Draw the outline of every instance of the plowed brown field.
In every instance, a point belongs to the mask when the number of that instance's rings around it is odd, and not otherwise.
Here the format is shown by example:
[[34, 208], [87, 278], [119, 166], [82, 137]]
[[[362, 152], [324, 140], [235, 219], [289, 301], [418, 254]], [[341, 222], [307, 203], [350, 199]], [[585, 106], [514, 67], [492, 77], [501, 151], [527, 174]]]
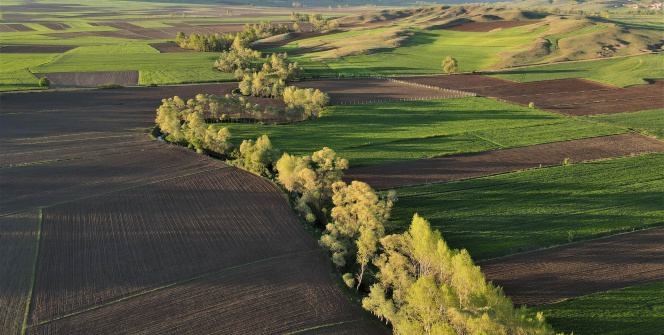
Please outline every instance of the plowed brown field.
[[26, 212], [13, 215], [0, 217], [0, 284], [0, 328], [3, 334], [20, 334], [25, 314], [27, 300], [30, 289], [30, 283], [34, 265], [39, 225], [39, 213], [36, 211]]
[[[359, 310], [350, 306], [332, 281], [324, 254], [316, 252], [290, 255], [243, 266], [154, 292], [148, 293], [121, 303], [31, 328], [29, 334], [52, 334], [56, 333], [79, 334], [117, 333], [148, 334], [166, 333], [177, 334], [283, 334], [327, 324], [360, 319]], [[379, 329], [371, 334], [386, 333]]]
[[4, 46], [0, 47], [0, 53], [64, 53], [77, 47], [75, 46], [55, 46], [41, 45], [12, 45], [10, 46]]
[[376, 189], [382, 189], [463, 179], [520, 170], [542, 166], [561, 164], [567, 157], [572, 162], [577, 162], [658, 152], [664, 152], [664, 142], [637, 134], [629, 133], [624, 134], [544, 144], [470, 154], [459, 155], [412, 161], [391, 163], [352, 168], [348, 170], [344, 177], [347, 182], [354, 180], [364, 181]]
[[181, 48], [179, 45], [173, 42], [167, 42], [163, 43], [153, 43], [149, 45], [161, 53], [170, 53], [191, 52], [195, 52], [194, 50], [190, 50]]
[[653, 109], [664, 108], [664, 80], [655, 80], [651, 84], [622, 88], [581, 79], [568, 79], [523, 83], [518, 83], [481, 75], [456, 75], [452, 76], [441, 76], [397, 78], [406, 81], [444, 88], [461, 90], [473, 92], [479, 95], [526, 106], [533, 101], [537, 108], [566, 115], [573, 116], [619, 113]]
[[432, 99], [450, 97], [456, 96], [457, 94], [436, 89], [428, 88], [379, 79], [341, 79], [337, 80], [316, 80], [293, 83], [293, 86], [304, 88], [310, 88], [319, 89], [329, 95], [331, 104], [364, 103], [407, 100]]
[[478, 264], [489, 280], [502, 287], [517, 305], [525, 304], [531, 306], [551, 303], [569, 298], [631, 286], [655, 282], [664, 281], [664, 228], [648, 230], [585, 242], [487, 261]]
[[[141, 133], [154, 124], [155, 112], [162, 99], [178, 95], [187, 100], [200, 92], [224, 95], [238, 83], [222, 84], [4, 94], [0, 96], [0, 162], [0, 190], [0, 215], [31, 209], [29, 220], [10, 215], [0, 216], [0, 279], [4, 285], [0, 285], [0, 326], [19, 334], [29, 300], [28, 333], [54, 333], [81, 334], [104, 333], [146, 334], [161, 333], [283, 333], [349, 322], [364, 332], [359, 309], [350, 304], [332, 281], [328, 260], [314, 239], [299, 226], [281, 192], [274, 185], [254, 175], [178, 147], [166, 145]], [[35, 257], [38, 217], [36, 207], [44, 207], [38, 260], [31, 299], [29, 295]], [[384, 334], [383, 328], [371, 333]]]
[[94, 87], [105, 84], [116, 84], [124, 86], [133, 86], [138, 85], [139, 77], [139, 71], [115, 71], [111, 72], [79, 72], [57, 73], [37, 73], [36, 75], [41, 78], [47, 76], [51, 83], [51, 87], [55, 88], [78, 87]]

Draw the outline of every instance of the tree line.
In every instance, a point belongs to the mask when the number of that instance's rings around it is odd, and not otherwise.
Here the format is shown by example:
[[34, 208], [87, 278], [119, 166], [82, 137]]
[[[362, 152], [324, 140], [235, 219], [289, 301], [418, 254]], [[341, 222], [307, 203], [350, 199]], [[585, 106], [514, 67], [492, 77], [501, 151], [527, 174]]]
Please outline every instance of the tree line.
[[311, 31], [334, 30], [338, 29], [339, 25], [338, 21], [334, 20], [331, 21], [327, 19], [324, 19], [322, 14], [318, 13], [313, 13], [309, 14], [292, 12], [290, 20], [293, 22], [308, 22], [312, 24], [312, 27]]
[[202, 52], [217, 52], [229, 49], [235, 42], [247, 47], [256, 40], [286, 33], [292, 31], [289, 27], [282, 24], [277, 25], [273, 24], [269, 21], [261, 21], [260, 23], [251, 25], [247, 23], [241, 32], [236, 33], [210, 34], [201, 35], [194, 33], [188, 36], [183, 32], [178, 32], [175, 42], [182, 48]]

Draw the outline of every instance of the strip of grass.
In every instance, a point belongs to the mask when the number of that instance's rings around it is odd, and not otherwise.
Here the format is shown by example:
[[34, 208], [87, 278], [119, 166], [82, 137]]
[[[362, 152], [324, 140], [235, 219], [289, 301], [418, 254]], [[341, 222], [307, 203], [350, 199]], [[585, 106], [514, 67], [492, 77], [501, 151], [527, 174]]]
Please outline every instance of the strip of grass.
[[108, 55], [131, 54], [149, 54], [151, 53], [156, 54], [160, 53], [159, 51], [150, 46], [146, 44], [120, 44], [118, 45], [105, 45], [95, 46], [79, 47], [75, 49], [68, 51], [67, 54], [94, 55]]
[[576, 335], [652, 335], [661, 334], [664, 327], [664, 282], [651, 284], [590, 295], [553, 304], [531, 308], [533, 312], [543, 311], [548, 323], [552, 325], [556, 331], [568, 334], [572, 332]]
[[399, 189], [397, 193], [399, 199], [392, 212], [393, 221], [399, 230], [406, 230], [415, 212], [428, 219], [435, 228], [439, 229], [451, 247], [466, 248], [475, 259], [485, 259], [629, 230], [664, 224], [664, 203], [661, 198], [664, 187], [664, 154], [654, 154], [524, 171], [462, 181]]
[[559, 115], [484, 98], [473, 97], [439, 100], [335, 106], [329, 107], [322, 117], [313, 120], [285, 125], [229, 124], [219, 124], [218, 127], [227, 127], [238, 144], [244, 139], [254, 139], [263, 134], [267, 134], [275, 147], [291, 154], [304, 155], [325, 147], [331, 148], [350, 161], [351, 166], [367, 165], [460, 153], [482, 151], [505, 147], [529, 145], [555, 141], [620, 133], [627, 130], [612, 126], [596, 124]]
[[627, 113], [612, 114], [606, 115], [591, 116], [583, 117], [588, 121], [613, 125], [623, 127], [627, 129], [634, 130], [644, 134], [654, 136], [664, 140], [664, 109], [658, 109], [654, 110], [651, 110]]
[[0, 72], [0, 92], [5, 91], [31, 90], [32, 89], [43, 89], [38, 84], [38, 79], [31, 72], [26, 69], [21, 70], [8, 72]]
[[656, 54], [654, 55], [645, 55], [610, 59], [593, 61], [588, 61], [549, 65], [532, 67], [494, 73], [490, 73], [489, 75], [508, 80], [519, 82], [526, 82], [574, 78], [583, 78], [614, 85], [622, 87], [634, 85], [647, 84], [643, 79], [655, 79], [664, 78], [664, 54]]

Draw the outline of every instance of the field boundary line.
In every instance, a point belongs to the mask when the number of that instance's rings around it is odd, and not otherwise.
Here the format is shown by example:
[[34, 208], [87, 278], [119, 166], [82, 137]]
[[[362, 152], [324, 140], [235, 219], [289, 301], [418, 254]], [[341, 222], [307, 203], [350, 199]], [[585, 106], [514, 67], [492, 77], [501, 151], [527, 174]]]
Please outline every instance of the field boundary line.
[[183, 280], [143, 291], [96, 306], [91, 307], [48, 320], [40, 322], [38, 324], [30, 326], [30, 327], [42, 325], [68, 318], [113, 305], [128, 300], [159, 291], [209, 277], [229, 271], [240, 268], [253, 265], [271, 261], [277, 259], [283, 258], [296, 255], [302, 255], [320, 252], [327, 252], [323, 249], [316, 249], [314, 250], [308, 250], [289, 253], [253, 261], [210, 272]]
[[359, 318], [361, 319], [357, 319], [348, 321], [343, 321], [335, 323], [326, 324], [312, 327], [289, 333], [285, 333], [284, 335], [294, 335], [303, 334], [309, 331], [321, 329], [335, 326], [345, 324], [360, 322], [365, 321], [365, 319], [363, 318]]
[[29, 314], [35, 283], [36, 271], [38, 260], [39, 250], [41, 235], [43, 219], [43, 210], [40, 206], [39, 211], [39, 217], [37, 234], [35, 251], [34, 262], [31, 277], [30, 288], [28, 294], [23, 323], [21, 330], [21, 335], [25, 335], [27, 331], [28, 326], [27, 326]]
[[[491, 140], [483, 137], [474, 133], [468, 133], [475, 137], [481, 140], [491, 143], [500, 147], [501, 148], [508, 148], [508, 146], [506, 146], [497, 142]], [[555, 143], [554, 141], [553, 143]]]
[[[0, 166], [0, 169], [4, 169], [20, 167], [36, 165], [48, 164], [62, 162], [89, 159], [107, 156], [120, 155], [139, 152], [154, 150], [158, 150], [161, 148], [138, 148], [138, 149], [119, 152], [113, 153], [102, 153], [90, 155], [71, 158], [57, 159], [48, 160], [14, 164]], [[31, 154], [43, 152], [50, 152], [66, 150], [69, 148], [63, 148], [59, 149], [44, 150], [31, 152], [20, 153], [17, 155], [25, 154]], [[141, 141], [137, 141], [138, 144]], [[15, 155], [17, 154], [9, 154], [11, 155]]]
[[[217, 167], [205, 170], [177, 176], [160, 180], [150, 182], [142, 184], [135, 185], [124, 188], [119, 189], [101, 193], [90, 195], [79, 198], [66, 200], [61, 202], [45, 205], [40, 206], [40, 208], [47, 208], [67, 203], [69, 203], [87, 199], [99, 196], [106, 195], [114, 193], [128, 190], [140, 187], [154, 184], [168, 181], [204, 173], [221, 169], [229, 168], [231, 166], [223, 166], [221, 167]], [[29, 209], [24, 211], [31, 210]]]

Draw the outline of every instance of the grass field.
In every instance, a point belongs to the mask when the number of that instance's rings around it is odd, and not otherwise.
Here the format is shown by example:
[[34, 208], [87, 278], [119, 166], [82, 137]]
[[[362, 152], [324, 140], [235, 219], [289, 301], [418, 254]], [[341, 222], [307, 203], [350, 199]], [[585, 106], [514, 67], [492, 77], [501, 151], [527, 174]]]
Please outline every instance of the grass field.
[[621, 133], [627, 130], [612, 126], [596, 124], [559, 115], [483, 98], [458, 98], [438, 100], [335, 106], [328, 108], [323, 117], [312, 120], [285, 125], [223, 124], [218, 125], [229, 129], [236, 144], [245, 139], [254, 139], [263, 134], [267, 134], [275, 147], [291, 154], [309, 154], [326, 146], [331, 148], [350, 161], [351, 166], [356, 166], [439, 156], [450, 154], [491, 150], [500, 148], [522, 146], [563, 140]]
[[[534, 30], [529, 26], [523, 26], [486, 33], [462, 32], [442, 30], [408, 30], [412, 35], [404, 46], [368, 55], [347, 56], [340, 59], [330, 58], [335, 52], [324, 52], [302, 55], [292, 58], [297, 59], [309, 59], [313, 57], [321, 57], [335, 72], [349, 75], [353, 73], [366, 73], [384, 75], [417, 74], [442, 73], [440, 62], [447, 56], [452, 56], [457, 59], [459, 66], [459, 71], [466, 71], [479, 70], [497, 64], [500, 60], [496, 53], [506, 51], [512, 48], [532, 41], [536, 35], [542, 33], [543, 29]], [[331, 35], [327, 39], [340, 39], [357, 36], [357, 32]], [[306, 44], [307, 40], [303, 40], [296, 43], [300, 45]], [[370, 31], [365, 34], [376, 33]], [[295, 43], [289, 46], [294, 47]]]
[[525, 82], [573, 78], [583, 78], [623, 87], [634, 85], [647, 84], [643, 79], [655, 79], [664, 78], [664, 54], [659, 54], [655, 55], [646, 55], [591, 61], [576, 62], [570, 63], [539, 66], [499, 72], [488, 74], [500, 78], [520, 82]]
[[609, 124], [635, 130], [644, 134], [657, 137], [664, 140], [664, 109], [658, 109], [654, 110], [642, 111], [637, 112], [608, 115], [603, 115], [587, 117], [583, 117], [588, 121]]
[[546, 318], [556, 331], [568, 333], [572, 332], [576, 335], [653, 335], [660, 334], [664, 326], [664, 282], [651, 284], [606, 292], [569, 300], [549, 305], [534, 307], [533, 312], [543, 311]]
[[417, 213], [426, 218], [440, 231], [451, 246], [457, 248], [466, 248], [475, 259], [483, 259], [575, 241], [664, 223], [664, 205], [661, 191], [664, 186], [664, 154], [654, 154], [531, 170], [449, 183], [399, 189], [397, 193], [399, 199], [394, 208], [392, 218], [400, 230], [407, 228], [412, 216]]

